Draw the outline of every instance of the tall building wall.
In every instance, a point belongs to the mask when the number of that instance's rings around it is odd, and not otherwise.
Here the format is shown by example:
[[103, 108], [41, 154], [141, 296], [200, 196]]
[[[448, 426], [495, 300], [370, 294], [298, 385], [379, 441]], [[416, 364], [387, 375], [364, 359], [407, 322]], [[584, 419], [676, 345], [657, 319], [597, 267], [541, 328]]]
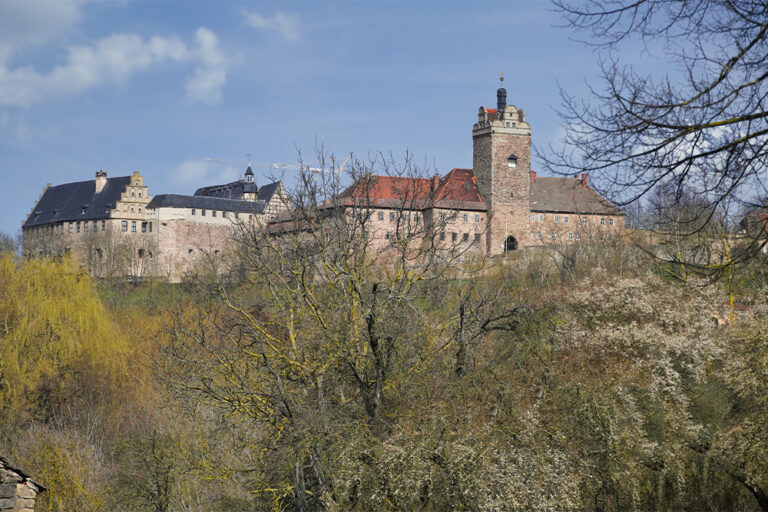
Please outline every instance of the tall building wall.
[[473, 170], [483, 199], [488, 207], [490, 218], [487, 240], [487, 251], [492, 255], [503, 253], [507, 239], [514, 236], [514, 245], [525, 245], [528, 231], [528, 216], [530, 211], [531, 191], [531, 132], [523, 111], [513, 106], [507, 106], [499, 99], [498, 110], [481, 107], [478, 116], [478, 121], [473, 128]]

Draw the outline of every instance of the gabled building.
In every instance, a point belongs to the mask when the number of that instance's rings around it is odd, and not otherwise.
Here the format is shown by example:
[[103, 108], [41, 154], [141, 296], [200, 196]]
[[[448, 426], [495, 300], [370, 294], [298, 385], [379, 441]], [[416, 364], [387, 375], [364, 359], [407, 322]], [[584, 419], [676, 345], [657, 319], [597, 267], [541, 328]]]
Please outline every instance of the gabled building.
[[249, 166], [243, 179], [232, 183], [201, 188], [193, 196], [174, 194], [150, 195], [139, 171], [129, 176], [107, 177], [106, 171], [98, 171], [94, 180], [47, 186], [22, 226], [24, 256], [40, 255], [53, 256], [70, 252], [96, 275], [113, 277], [124, 275], [139, 277], [152, 275], [178, 281], [203, 256], [224, 254], [231, 243], [233, 227], [241, 222], [261, 223], [286, 208], [285, 192], [280, 181], [258, 187], [253, 178], [253, 172]]
[[[424, 178], [381, 176], [372, 175], [363, 177], [340, 194], [333, 208], [344, 208], [353, 219], [364, 215], [375, 247], [382, 248], [398, 239], [400, 229], [407, 226], [411, 235], [416, 227], [414, 219], [423, 223], [422, 234], [440, 245], [462, 250], [476, 250], [492, 256], [527, 246], [541, 246], [549, 244], [568, 244], [612, 238], [625, 228], [625, 214], [589, 186], [586, 173], [572, 177], [539, 177], [531, 168], [531, 128], [522, 109], [506, 104], [506, 90], [500, 87], [497, 92], [497, 108], [479, 107], [477, 122], [472, 127], [473, 147], [473, 169], [452, 169], [442, 177]], [[272, 229], [278, 231], [290, 225], [290, 215], [287, 211], [277, 220], [272, 222]]]

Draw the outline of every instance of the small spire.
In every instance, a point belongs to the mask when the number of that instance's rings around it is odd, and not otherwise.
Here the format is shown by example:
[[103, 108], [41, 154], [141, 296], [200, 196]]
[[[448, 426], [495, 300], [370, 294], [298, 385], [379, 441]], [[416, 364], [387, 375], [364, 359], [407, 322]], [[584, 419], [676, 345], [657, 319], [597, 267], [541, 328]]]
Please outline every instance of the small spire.
[[503, 85], [504, 78], [503, 73], [500, 72], [499, 75], [500, 82], [500, 86], [497, 90], [497, 106], [498, 118], [501, 119], [503, 115], [504, 111], [506, 107], [506, 98], [507, 92]]

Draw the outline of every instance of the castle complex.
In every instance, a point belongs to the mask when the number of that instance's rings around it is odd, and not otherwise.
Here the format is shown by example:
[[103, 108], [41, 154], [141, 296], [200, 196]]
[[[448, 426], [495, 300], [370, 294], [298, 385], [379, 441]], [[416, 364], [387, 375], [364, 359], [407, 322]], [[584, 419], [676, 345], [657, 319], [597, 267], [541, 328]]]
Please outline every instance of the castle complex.
[[[572, 178], [538, 177], [531, 169], [531, 128], [522, 109], [506, 104], [506, 90], [499, 88], [496, 108], [480, 107], [473, 129], [473, 169], [454, 169], [442, 177], [420, 178], [369, 175], [352, 184], [338, 197], [347, 215], [356, 219], [364, 209], [374, 246], [384, 251], [404, 218], [426, 226], [424, 231], [442, 242], [492, 256], [523, 247], [578, 243], [582, 241], [610, 238], [624, 229], [624, 214], [588, 185], [586, 174]], [[165, 194], [151, 197], [140, 173], [109, 179], [104, 171], [97, 172], [94, 180], [47, 187], [23, 224], [23, 253], [27, 255], [73, 252], [98, 275], [127, 272], [134, 276], [152, 274], [176, 281], [192, 269], [200, 257], [221, 257], [227, 251], [236, 223], [256, 223], [274, 229], [290, 222], [292, 212], [281, 182], [257, 186], [250, 165], [243, 179], [231, 183], [200, 188], [192, 195]]]

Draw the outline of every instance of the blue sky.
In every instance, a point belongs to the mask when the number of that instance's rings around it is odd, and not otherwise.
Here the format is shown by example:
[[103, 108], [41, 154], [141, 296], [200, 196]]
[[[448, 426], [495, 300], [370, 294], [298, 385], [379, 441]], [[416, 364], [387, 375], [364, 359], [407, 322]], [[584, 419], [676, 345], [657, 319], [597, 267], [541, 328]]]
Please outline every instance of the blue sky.
[[[479, 105], [494, 105], [499, 72], [504, 72], [509, 103], [525, 109], [533, 131], [533, 145], [543, 147], [557, 140], [560, 128], [555, 109], [559, 103], [558, 82], [574, 94], [585, 93], [584, 81], [596, 76], [596, 54], [571, 39], [574, 34], [556, 27], [561, 22], [547, 1], [465, 2], [388, 1], [294, 2], [176, 1], [0, 0], [0, 172], [4, 185], [0, 197], [0, 231], [15, 234], [46, 184], [92, 179], [96, 170], [105, 169], [111, 177], [141, 171], [151, 193], [192, 193], [197, 187], [235, 179], [245, 166], [245, 153], [252, 153], [254, 161], [295, 163], [297, 146], [310, 154], [316, 139], [338, 154], [391, 150], [399, 156], [407, 149], [443, 173], [454, 167], [472, 167], [471, 129]], [[242, 165], [204, 161], [203, 157], [242, 160]], [[264, 169], [256, 169], [256, 179], [266, 180]]]

